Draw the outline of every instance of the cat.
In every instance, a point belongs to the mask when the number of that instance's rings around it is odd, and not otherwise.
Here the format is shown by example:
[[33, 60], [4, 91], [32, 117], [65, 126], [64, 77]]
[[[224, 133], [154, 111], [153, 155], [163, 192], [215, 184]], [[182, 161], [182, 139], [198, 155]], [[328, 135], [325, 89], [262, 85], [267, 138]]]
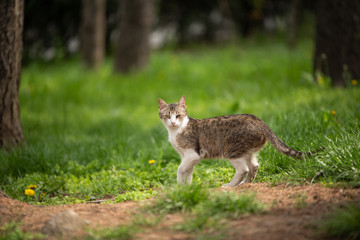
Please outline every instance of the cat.
[[235, 169], [235, 173], [233, 179], [222, 187], [233, 187], [241, 184], [246, 175], [245, 183], [250, 183], [255, 179], [259, 165], [256, 155], [259, 150], [269, 141], [278, 152], [294, 158], [301, 158], [311, 155], [311, 152], [305, 153], [297, 151], [289, 147], [275, 135], [273, 131], [261, 120], [255, 116], [249, 114], [229, 115], [204, 119], [194, 119], [188, 116], [185, 100], [185, 96], [183, 96], [178, 103], [167, 104], [164, 100], [158, 98], [159, 115], [161, 119], [168, 131], [169, 141], [181, 157], [181, 163], [178, 168], [177, 173], [177, 180], [178, 184], [191, 184], [194, 166], [199, 163], [201, 159], [208, 159], [217, 158], [228, 159]]

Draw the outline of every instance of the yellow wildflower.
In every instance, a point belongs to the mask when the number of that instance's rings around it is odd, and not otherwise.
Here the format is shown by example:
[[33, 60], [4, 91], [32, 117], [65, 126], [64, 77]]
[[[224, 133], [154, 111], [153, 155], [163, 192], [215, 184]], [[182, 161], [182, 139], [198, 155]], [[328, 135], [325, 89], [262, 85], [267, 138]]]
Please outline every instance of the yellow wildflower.
[[26, 194], [24, 195], [30, 196], [34, 196], [35, 195], [35, 191], [32, 189], [26, 189], [24, 193]]
[[332, 110], [331, 114], [332, 112], [332, 116], [333, 114], [335, 117], [336, 111], [334, 110]]
[[151, 164], [155, 163], [157, 161], [153, 160], [149, 160], [148, 163]]
[[29, 189], [36, 189], [37, 187], [37, 185], [30, 185], [26, 187]]
[[355, 86], [358, 84], [358, 81], [354, 79], [352, 81], [351, 79], [351, 83], [354, 87]]

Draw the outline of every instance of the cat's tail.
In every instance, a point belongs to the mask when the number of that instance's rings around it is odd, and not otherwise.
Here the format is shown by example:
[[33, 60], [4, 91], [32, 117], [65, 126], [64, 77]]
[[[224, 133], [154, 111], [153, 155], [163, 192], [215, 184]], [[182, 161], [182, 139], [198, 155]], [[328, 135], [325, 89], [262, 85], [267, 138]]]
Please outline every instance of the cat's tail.
[[295, 158], [300, 159], [311, 156], [316, 153], [321, 151], [325, 149], [323, 147], [317, 150], [309, 152], [302, 152], [295, 150], [290, 147], [287, 146], [281, 139], [277, 137], [273, 131], [268, 127], [267, 127], [265, 132], [266, 140], [272, 144], [276, 150], [285, 155]]

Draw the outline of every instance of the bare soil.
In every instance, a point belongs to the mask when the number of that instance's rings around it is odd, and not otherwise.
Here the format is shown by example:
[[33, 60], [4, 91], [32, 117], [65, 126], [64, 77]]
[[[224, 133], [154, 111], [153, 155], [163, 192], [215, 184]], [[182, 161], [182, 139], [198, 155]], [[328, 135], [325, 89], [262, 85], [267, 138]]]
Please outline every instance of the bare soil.
[[[334, 207], [355, 201], [360, 201], [360, 189], [329, 188], [318, 184], [303, 186], [282, 185], [274, 186], [264, 183], [251, 183], [232, 188], [218, 189], [218, 191], [232, 191], [240, 194], [248, 191], [255, 192], [258, 200], [267, 206], [265, 211], [259, 214], [246, 215], [239, 219], [230, 222], [228, 228], [225, 239], [290, 239], [294, 240], [303, 239], [322, 239], [315, 227], [316, 223], [326, 216]], [[0, 227], [10, 222], [22, 222], [21, 230], [35, 233], [41, 231], [46, 221], [57, 213], [71, 209], [75, 211], [79, 216], [89, 222], [89, 227], [95, 229], [108, 228], [131, 223], [134, 219], [134, 215], [140, 211], [141, 203], [131, 201], [127, 202], [110, 204], [76, 204], [56, 206], [37, 206], [11, 199], [0, 194]], [[185, 220], [181, 214], [166, 215], [159, 224], [153, 227], [148, 227], [136, 235], [136, 239], [194, 239], [191, 234], [174, 230], [172, 226]]]

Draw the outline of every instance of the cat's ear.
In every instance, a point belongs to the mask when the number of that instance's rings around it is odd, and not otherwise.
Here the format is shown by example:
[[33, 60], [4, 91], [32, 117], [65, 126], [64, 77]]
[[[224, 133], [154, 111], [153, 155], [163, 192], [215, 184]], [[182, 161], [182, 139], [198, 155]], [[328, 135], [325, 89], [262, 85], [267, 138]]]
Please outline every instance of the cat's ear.
[[159, 110], [161, 110], [165, 108], [165, 106], [166, 108], [168, 104], [163, 100], [160, 98], [158, 100]]
[[178, 104], [179, 106], [184, 108], [185, 109], [186, 109], [185, 96], [183, 96], [180, 100]]

